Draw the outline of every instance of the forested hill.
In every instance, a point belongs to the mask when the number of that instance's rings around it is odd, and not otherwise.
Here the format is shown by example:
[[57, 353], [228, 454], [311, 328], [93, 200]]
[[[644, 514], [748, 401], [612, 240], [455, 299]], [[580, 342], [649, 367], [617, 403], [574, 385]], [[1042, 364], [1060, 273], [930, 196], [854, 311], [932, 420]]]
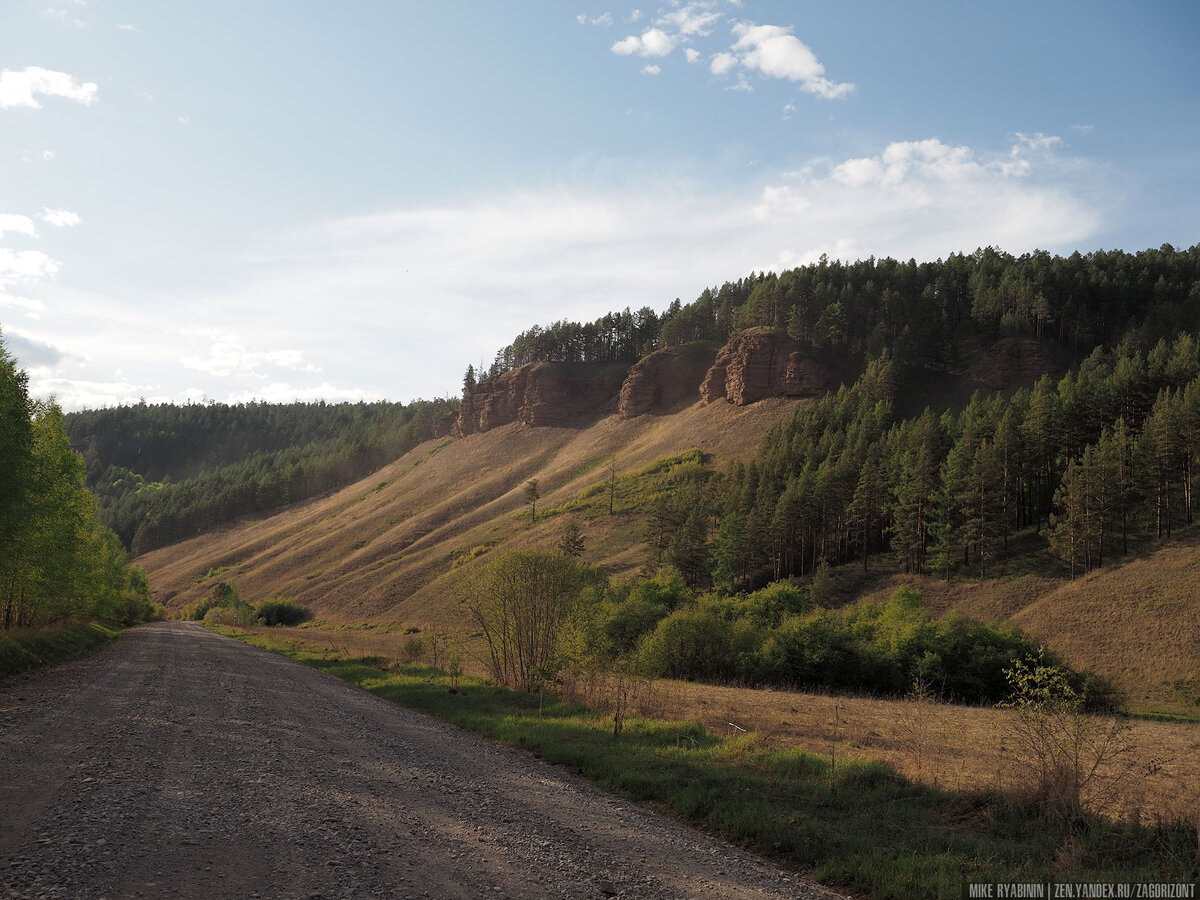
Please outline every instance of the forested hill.
[[246, 514], [267, 512], [353, 482], [394, 459], [447, 426], [456, 406], [451, 400], [419, 401], [409, 404], [390, 403], [200, 404], [143, 404], [74, 413], [67, 416], [64, 423], [73, 447], [85, 457], [88, 487], [100, 498], [102, 518], [135, 554], [205, 532]]
[[926, 263], [871, 258], [850, 263], [826, 260], [778, 273], [757, 274], [705, 290], [689, 305], [676, 300], [660, 314], [649, 308], [609, 313], [590, 323], [560, 321], [528, 329], [499, 351], [487, 372], [467, 371], [467, 382], [486, 379], [530, 362], [632, 362], [655, 350], [703, 340], [723, 343], [740, 330], [760, 326], [782, 329], [816, 356], [837, 357], [839, 371], [863, 371], [868, 362], [886, 353], [896, 362], [898, 378], [916, 377], [915, 388], [923, 389], [922, 373], [953, 371], [1002, 336], [1028, 336], [1059, 346], [1080, 360], [1098, 346], [1114, 348], [1125, 342], [1147, 351], [1161, 339], [1200, 329], [1200, 244], [1183, 251], [1167, 245], [1137, 253], [1104, 251], [1061, 257], [1042, 251], [1015, 256], [990, 247]]

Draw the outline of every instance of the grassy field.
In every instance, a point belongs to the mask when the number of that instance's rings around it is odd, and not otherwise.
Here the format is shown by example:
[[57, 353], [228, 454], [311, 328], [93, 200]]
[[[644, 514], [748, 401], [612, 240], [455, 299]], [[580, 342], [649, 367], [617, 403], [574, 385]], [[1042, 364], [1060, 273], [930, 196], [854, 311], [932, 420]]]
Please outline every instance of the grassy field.
[[[751, 734], [767, 748], [827, 753], [835, 742], [837, 754], [851, 760], [885, 762], [909, 779], [935, 789], [1014, 792], [1020, 789], [1022, 776], [1013, 757], [1011, 742], [1013, 713], [1003, 709], [945, 704], [932, 699], [884, 699], [802, 691], [757, 689], [661, 680], [643, 685], [636, 701], [641, 712], [666, 720], [698, 722], [714, 734]], [[1200, 819], [1200, 722], [1135, 719], [1126, 721], [1131, 752], [1122, 762], [1113, 791], [1092, 801], [1092, 811], [1109, 817], [1152, 823], [1159, 820]], [[250, 629], [262, 638], [307, 649], [330, 658], [379, 657], [399, 662], [429, 661], [424, 636], [399, 627], [325, 627], [311, 623], [297, 629]], [[603, 706], [605, 685], [573, 685], [573, 697]], [[468, 674], [483, 675], [484, 669], [468, 655], [462, 661]]]
[[[967, 881], [1193, 881], [1200, 875], [1200, 851], [1194, 822], [1162, 820], [1150, 826], [1091, 815], [1069, 824], [1048, 817], [1038, 805], [992, 786], [978, 787], [943, 774], [940, 786], [904, 776], [893, 764], [867, 760], [850, 723], [864, 711], [849, 700], [813, 699], [818, 705], [845, 704], [844, 732], [816, 752], [784, 746], [763, 730], [723, 734], [734, 729], [704, 723], [629, 716], [620, 737], [614, 737], [613, 716], [586, 705], [514, 693], [466, 676], [451, 683], [440, 671], [378, 655], [348, 659], [349, 642], [335, 650], [302, 642], [293, 635], [242, 633], [241, 639], [288, 654], [386, 698], [563, 765], [603, 787], [716, 830], [759, 853], [813, 874], [818, 880], [882, 898], [962, 897]], [[638, 699], [642, 708], [664, 708], [678, 703], [685, 686], [673, 685], [664, 693], [646, 689]], [[703, 688], [712, 703], [721, 702], [711, 688]], [[929, 760], [930, 772], [942, 764]]]

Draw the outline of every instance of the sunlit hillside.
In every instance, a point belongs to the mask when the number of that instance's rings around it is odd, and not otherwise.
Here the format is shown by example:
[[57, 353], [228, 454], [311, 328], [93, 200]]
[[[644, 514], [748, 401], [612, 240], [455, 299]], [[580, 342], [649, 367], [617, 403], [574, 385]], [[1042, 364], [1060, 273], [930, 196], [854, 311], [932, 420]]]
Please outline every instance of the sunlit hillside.
[[[716, 468], [752, 454], [767, 427], [793, 410], [795, 401], [769, 400], [741, 408], [727, 403], [697, 404], [670, 416], [609, 417], [588, 428], [530, 427], [514, 423], [480, 435], [426, 442], [377, 473], [345, 489], [264, 520], [251, 521], [143, 555], [137, 561], [148, 570], [156, 597], [172, 610], [211, 590], [214, 580], [234, 580], [243, 596], [252, 601], [284, 596], [312, 609], [320, 618], [349, 622], [433, 622], [453, 615], [454, 585], [496, 547], [553, 546], [568, 517], [577, 517], [585, 539], [585, 558], [616, 574], [635, 573], [643, 565], [639, 514], [553, 511], [607, 480], [607, 462], [615, 457], [619, 479], [655, 461], [694, 448], [708, 455]], [[538, 479], [541, 515], [533, 526], [522, 493], [527, 479]]]

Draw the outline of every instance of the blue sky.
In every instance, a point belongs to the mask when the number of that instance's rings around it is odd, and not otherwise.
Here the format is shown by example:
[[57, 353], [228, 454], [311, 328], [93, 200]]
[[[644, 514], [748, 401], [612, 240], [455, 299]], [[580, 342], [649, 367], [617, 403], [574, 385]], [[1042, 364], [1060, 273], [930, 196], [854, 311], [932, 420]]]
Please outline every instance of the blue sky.
[[39, 396], [54, 394], [67, 409], [138, 401], [416, 398], [455, 394], [467, 363], [478, 365], [529, 325], [693, 299], [708, 285], [831, 256], [933, 259], [991, 244], [1012, 252], [1187, 247], [1200, 241], [1200, 7], [1192, 2], [768, 2], [721, 0], [619, 6], [540, 0], [497, 2], [50, 0], [2, 0], [0, 21], [0, 328]]

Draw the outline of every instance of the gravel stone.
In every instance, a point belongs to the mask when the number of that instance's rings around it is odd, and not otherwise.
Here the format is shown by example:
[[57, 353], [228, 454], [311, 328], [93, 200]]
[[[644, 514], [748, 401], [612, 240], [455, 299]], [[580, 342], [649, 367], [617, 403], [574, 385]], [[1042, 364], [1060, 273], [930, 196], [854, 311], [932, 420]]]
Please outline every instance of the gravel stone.
[[168, 897], [357, 898], [435, 897], [440, 898], [833, 898], [841, 896], [674, 820], [650, 813], [543, 762], [392, 704], [301, 664], [186, 623], [162, 622], [131, 628], [116, 644], [86, 659], [0, 686], [0, 897], [44, 898]]

